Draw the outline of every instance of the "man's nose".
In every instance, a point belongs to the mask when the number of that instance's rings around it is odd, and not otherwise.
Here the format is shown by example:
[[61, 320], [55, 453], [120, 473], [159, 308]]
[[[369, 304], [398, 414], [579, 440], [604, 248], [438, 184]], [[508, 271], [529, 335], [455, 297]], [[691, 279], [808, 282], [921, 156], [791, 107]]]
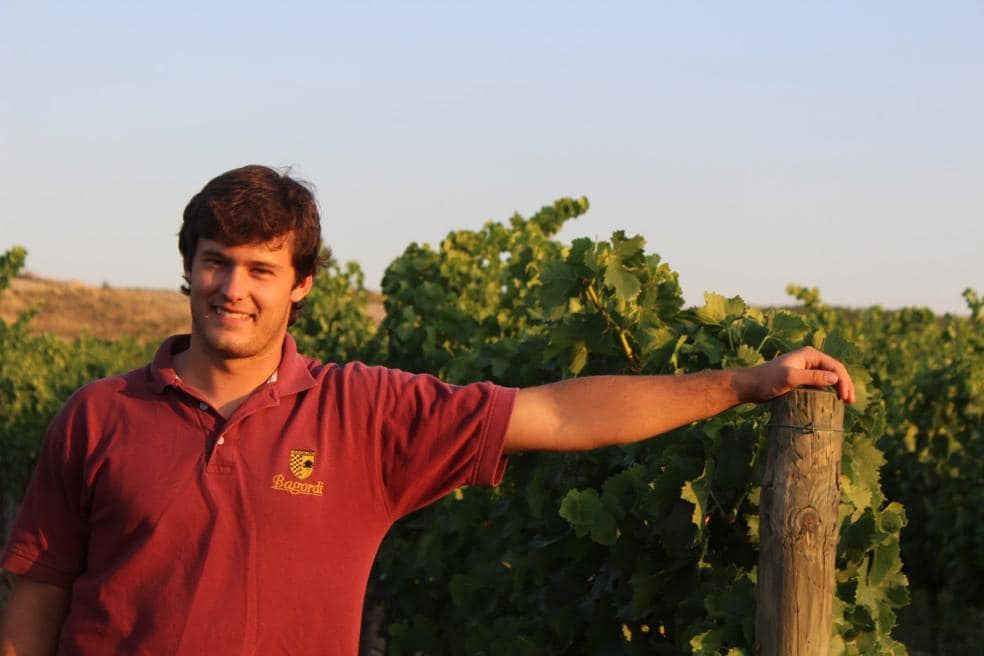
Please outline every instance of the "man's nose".
[[244, 269], [236, 266], [232, 266], [227, 270], [227, 274], [224, 278], [221, 290], [224, 296], [231, 300], [238, 300], [246, 297], [246, 288], [248, 276], [248, 272]]

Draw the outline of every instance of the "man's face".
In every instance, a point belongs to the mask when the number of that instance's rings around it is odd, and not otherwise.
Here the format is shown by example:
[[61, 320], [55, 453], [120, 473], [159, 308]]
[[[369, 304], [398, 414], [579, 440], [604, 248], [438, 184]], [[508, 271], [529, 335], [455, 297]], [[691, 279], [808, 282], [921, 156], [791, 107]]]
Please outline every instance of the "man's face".
[[302, 300], [311, 288], [312, 280], [309, 276], [295, 285], [295, 272], [292, 264], [291, 239], [288, 235], [265, 243], [229, 246], [217, 241], [202, 238], [198, 241], [190, 271], [186, 273], [189, 279], [193, 335], [200, 339], [204, 347], [215, 354], [227, 359], [239, 359], [279, 352], [287, 327], [291, 304]]

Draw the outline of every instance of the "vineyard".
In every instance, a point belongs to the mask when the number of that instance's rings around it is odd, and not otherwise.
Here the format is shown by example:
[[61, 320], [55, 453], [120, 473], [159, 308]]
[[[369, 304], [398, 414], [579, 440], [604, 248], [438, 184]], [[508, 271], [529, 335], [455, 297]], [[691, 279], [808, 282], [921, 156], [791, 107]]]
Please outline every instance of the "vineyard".
[[[846, 410], [832, 652], [838, 654], [969, 653], [984, 641], [984, 487], [984, 300], [966, 290], [969, 317], [938, 317], [924, 309], [842, 311], [823, 304], [817, 290], [790, 286], [793, 308], [761, 309], [710, 292], [698, 307], [685, 307], [677, 274], [638, 238], [615, 232], [607, 242], [580, 238], [567, 245], [554, 238], [561, 227], [589, 209], [584, 198], [559, 200], [531, 217], [488, 223], [478, 231], [454, 231], [437, 247], [412, 244], [388, 268], [381, 285], [385, 312], [381, 322], [369, 312], [370, 296], [358, 265], [334, 263], [318, 278], [303, 317], [291, 328], [301, 350], [324, 360], [358, 360], [436, 375], [455, 384], [485, 379], [512, 386], [526, 386], [592, 374], [668, 374], [753, 365], [804, 345], [815, 346], [846, 362], [857, 385], [858, 402]], [[505, 480], [497, 489], [466, 488], [398, 523], [380, 549], [367, 597], [368, 631], [384, 638], [388, 654], [754, 654], [759, 505], [769, 407], [747, 405], [641, 444], [578, 454], [528, 454], [512, 457]], [[0, 470], [5, 528], [31, 471], [45, 425], [66, 397], [88, 379], [138, 366], [154, 347], [128, 339], [106, 340], [84, 335], [71, 341], [30, 331], [31, 311], [0, 325]], [[24, 264], [25, 251], [15, 248], [0, 257], [0, 294]]]

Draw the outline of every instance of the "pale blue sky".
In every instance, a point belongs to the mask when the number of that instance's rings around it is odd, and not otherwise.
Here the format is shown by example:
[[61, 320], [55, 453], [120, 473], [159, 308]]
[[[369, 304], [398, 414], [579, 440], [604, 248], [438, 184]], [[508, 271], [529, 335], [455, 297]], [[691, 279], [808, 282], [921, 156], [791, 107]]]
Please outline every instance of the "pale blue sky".
[[527, 215], [561, 195], [588, 195], [593, 209], [564, 230], [563, 237], [608, 237], [615, 228], [638, 234], [678, 272], [690, 303], [708, 289], [763, 304], [785, 302], [788, 281], [819, 287], [828, 302], [845, 305], [926, 305], [940, 312], [966, 309], [959, 293], [967, 286], [984, 289], [984, 2], [760, 3], [756, 2], [584, 3], [31, 2], [4, 0], [0, 11], [0, 250], [19, 243], [29, 250], [28, 269], [41, 275], [117, 285], [177, 288], [181, 276], [175, 236], [185, 202], [212, 176], [245, 163], [288, 165], [317, 186], [326, 238], [340, 259], [360, 261], [375, 289], [386, 265], [411, 241], [437, 243], [448, 232], [519, 212]]

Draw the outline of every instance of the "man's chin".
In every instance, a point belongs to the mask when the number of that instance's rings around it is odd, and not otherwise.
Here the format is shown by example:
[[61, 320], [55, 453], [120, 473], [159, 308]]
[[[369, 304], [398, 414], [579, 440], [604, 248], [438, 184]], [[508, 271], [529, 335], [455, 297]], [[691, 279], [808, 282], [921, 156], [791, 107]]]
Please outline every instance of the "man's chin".
[[192, 329], [199, 339], [202, 346], [215, 356], [228, 360], [250, 358], [259, 355], [269, 348], [274, 348], [270, 341], [275, 339], [275, 334], [269, 334], [265, 331], [259, 330], [257, 326], [250, 326], [234, 327], [210, 325], [208, 321], [203, 321], [193, 316]]
[[245, 359], [256, 355], [258, 351], [254, 349], [235, 347], [228, 347], [220, 345], [210, 348], [217, 355], [227, 360], [240, 359]]
[[258, 354], [262, 350], [262, 346], [251, 341], [247, 341], [231, 339], [224, 339], [209, 335], [205, 335], [204, 339], [204, 343], [212, 353], [226, 359], [242, 359], [252, 357]]

